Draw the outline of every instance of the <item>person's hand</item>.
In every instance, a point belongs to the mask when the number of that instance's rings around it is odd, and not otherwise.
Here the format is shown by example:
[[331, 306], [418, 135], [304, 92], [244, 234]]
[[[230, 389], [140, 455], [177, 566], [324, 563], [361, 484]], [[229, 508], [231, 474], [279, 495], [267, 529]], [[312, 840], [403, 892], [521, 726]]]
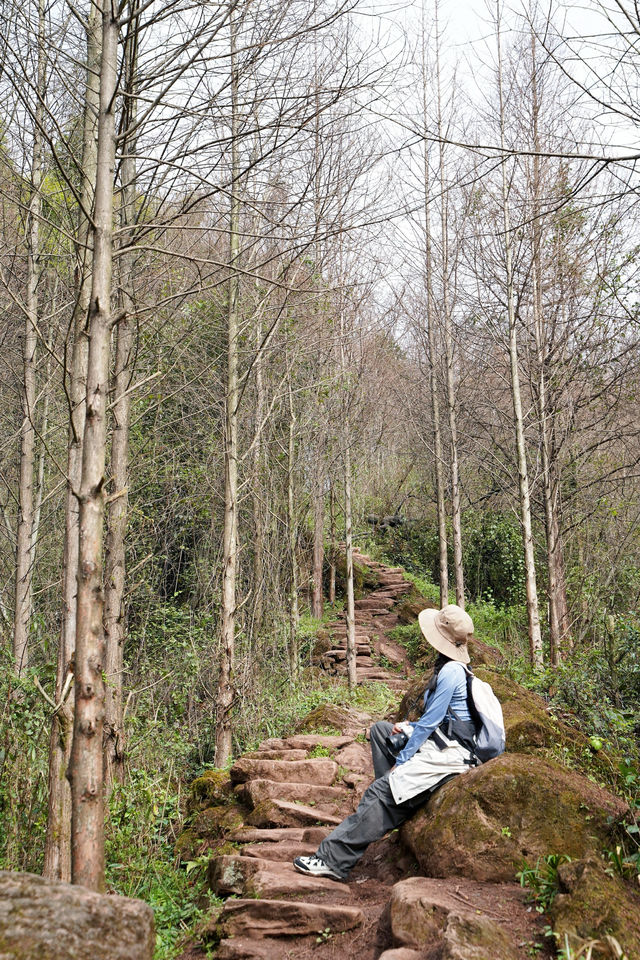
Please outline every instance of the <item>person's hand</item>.
[[403, 730], [400, 724], [396, 723], [393, 727], [391, 733], [395, 734], [403, 732]]

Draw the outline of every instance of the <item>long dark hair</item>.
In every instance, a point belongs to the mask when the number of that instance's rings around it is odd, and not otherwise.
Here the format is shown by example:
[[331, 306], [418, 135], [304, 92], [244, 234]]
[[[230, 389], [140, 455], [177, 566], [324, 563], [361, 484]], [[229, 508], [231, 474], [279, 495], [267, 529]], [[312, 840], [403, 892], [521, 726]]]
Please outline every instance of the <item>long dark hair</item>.
[[439, 672], [446, 663], [450, 662], [451, 658], [439, 652], [433, 669], [432, 674], [425, 689], [425, 696], [436, 689]]

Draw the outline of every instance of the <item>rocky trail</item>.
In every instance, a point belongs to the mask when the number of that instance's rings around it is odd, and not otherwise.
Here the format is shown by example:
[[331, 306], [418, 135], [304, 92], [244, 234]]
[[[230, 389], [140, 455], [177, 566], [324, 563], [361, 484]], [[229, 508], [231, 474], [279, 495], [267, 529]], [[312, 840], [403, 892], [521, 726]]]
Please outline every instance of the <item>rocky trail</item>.
[[[550, 940], [543, 937], [544, 922], [514, 879], [518, 855], [536, 854], [536, 840], [526, 833], [528, 813], [519, 818], [517, 829], [497, 800], [496, 823], [487, 828], [491, 814], [470, 800], [476, 819], [460, 828], [456, 847], [455, 806], [449, 824], [430, 814], [421, 832], [414, 825], [426, 813], [422, 810], [408, 826], [373, 844], [345, 883], [300, 875], [292, 866], [294, 855], [314, 853], [320, 840], [354, 809], [373, 775], [366, 729], [376, 719], [360, 711], [327, 705], [313, 710], [296, 736], [267, 740], [235, 762], [225, 780], [219, 771], [208, 771], [193, 784], [194, 825], [181, 840], [183, 852], [205, 835], [214, 854], [208, 866], [208, 886], [225, 904], [208, 922], [201, 939], [210, 946], [207, 954], [194, 945], [181, 960], [210, 956], [222, 960], [295, 960], [353, 958], [359, 960], [513, 960], [554, 956]], [[361, 556], [357, 557], [377, 582], [356, 604], [357, 682], [381, 681], [398, 692], [398, 699], [412, 685], [405, 651], [388, 636], [398, 622], [398, 608], [413, 588], [401, 572]], [[341, 617], [327, 627], [317, 649], [317, 663], [330, 674], [346, 673], [345, 622]], [[508, 736], [526, 750], [528, 741], [539, 739], [547, 717], [533, 715], [531, 705], [524, 720], [513, 709]], [[500, 759], [455, 780], [435, 794], [428, 807], [440, 803], [439, 795], [455, 798], [455, 782], [464, 780], [487, 792], [485, 772]], [[489, 858], [507, 844], [509, 850], [492, 870]], [[476, 859], [473, 849], [473, 829], [483, 838]], [[522, 755], [520, 775], [527, 776], [532, 760]], [[539, 800], [534, 789], [529, 800], [533, 817]], [[512, 772], [502, 775], [511, 784]]]

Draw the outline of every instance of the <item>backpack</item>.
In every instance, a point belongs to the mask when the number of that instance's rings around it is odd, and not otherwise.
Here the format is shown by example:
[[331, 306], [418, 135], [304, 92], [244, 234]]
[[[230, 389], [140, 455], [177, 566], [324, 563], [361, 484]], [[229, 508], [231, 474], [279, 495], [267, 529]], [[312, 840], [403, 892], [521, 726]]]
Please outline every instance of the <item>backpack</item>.
[[479, 762], [483, 763], [498, 756], [505, 751], [506, 737], [501, 705], [488, 682], [483, 681], [474, 675], [470, 668], [463, 664], [466, 674], [468, 707], [476, 729], [476, 740], [472, 752]]

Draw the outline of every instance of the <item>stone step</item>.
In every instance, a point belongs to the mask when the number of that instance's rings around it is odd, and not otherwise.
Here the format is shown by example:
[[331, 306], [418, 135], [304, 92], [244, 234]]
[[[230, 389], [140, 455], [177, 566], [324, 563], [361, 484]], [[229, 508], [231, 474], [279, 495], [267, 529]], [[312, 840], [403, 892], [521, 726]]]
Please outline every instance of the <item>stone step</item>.
[[349, 792], [344, 787], [336, 786], [323, 786], [298, 782], [289, 783], [258, 779], [249, 781], [236, 787], [235, 792], [253, 809], [265, 800], [278, 799], [294, 803], [301, 802], [308, 805], [335, 804], [350, 801]]
[[285, 760], [289, 761], [298, 760], [303, 760], [307, 759], [307, 750], [282, 748], [284, 749], [279, 749], [261, 750], [250, 752], [243, 754], [243, 758], [247, 759], [266, 760]]
[[242, 856], [274, 861], [292, 862], [296, 856], [305, 855], [312, 855], [317, 851], [318, 843], [300, 842], [287, 842], [251, 844], [243, 847], [241, 851]]
[[335, 750], [340, 748], [353, 741], [353, 736], [345, 735], [336, 735], [305, 734], [301, 735], [296, 735], [283, 739], [270, 738], [260, 744], [259, 750], [270, 749], [296, 750], [298, 749], [308, 751], [312, 750], [316, 747], [323, 747], [329, 750]]
[[411, 585], [404, 583], [398, 583], [396, 584], [388, 584], [381, 587], [377, 590], [371, 593], [370, 596], [375, 599], [379, 598], [384, 599], [390, 599], [395, 602], [397, 597], [402, 595], [405, 593], [410, 591]]
[[262, 829], [253, 827], [242, 826], [228, 835], [228, 839], [233, 842], [252, 843], [269, 843], [274, 845], [281, 843], [307, 843], [314, 844], [316, 848], [322, 840], [331, 831], [332, 827], [321, 827], [317, 826]]
[[259, 829], [251, 827], [242, 826], [237, 829], [228, 835], [228, 839], [232, 842], [251, 843], [268, 842], [272, 843], [287, 842], [298, 842], [302, 843], [305, 833], [305, 829], [300, 827], [296, 828], [264, 829]]
[[[271, 937], [307, 936], [329, 927], [334, 934], [359, 927], [365, 920], [361, 909], [351, 906], [340, 906], [327, 903], [310, 903], [302, 901], [236, 899], [227, 901], [219, 918], [220, 927], [225, 938], [231, 937], [238, 938], [247, 937], [253, 940]], [[341, 887], [333, 881], [326, 881], [333, 884], [334, 892]], [[283, 957], [282, 948], [280, 953], [273, 956]]]
[[321, 825], [337, 826], [342, 821], [343, 817], [325, 811], [318, 808], [276, 799], [262, 801], [249, 815], [246, 821], [248, 825], [261, 828], [280, 827], [303, 827]]
[[[346, 659], [346, 643], [345, 646], [332, 649], [326, 652], [323, 656], [331, 660], [342, 661]], [[356, 656], [361, 655], [366, 655], [370, 654], [371, 650], [370, 644], [358, 644], [356, 647]]]
[[280, 782], [298, 782], [307, 784], [326, 785], [332, 784], [336, 777], [338, 771], [337, 764], [330, 759], [284, 760], [270, 760], [250, 759], [242, 757], [230, 769], [230, 778], [233, 783], [243, 783], [253, 779], [270, 780]]
[[266, 895], [273, 898], [290, 895], [307, 895], [322, 892], [335, 893], [335, 882], [327, 878], [319, 878], [298, 873], [291, 862], [271, 861], [237, 855], [217, 857], [210, 861], [208, 872], [208, 886], [218, 896], [244, 895], [260, 897]]
[[382, 641], [379, 646], [378, 653], [380, 656], [384, 656], [391, 665], [400, 665], [406, 662], [406, 657], [398, 650], [388, 642]]
[[379, 608], [387, 610], [393, 605], [393, 599], [384, 599], [371, 595], [368, 596], [368, 597], [355, 601], [354, 607], [356, 611], [370, 610]]
[[215, 960], [273, 960], [281, 955], [282, 945], [280, 941], [269, 939], [256, 940], [245, 938], [234, 938], [221, 940], [215, 950]]

